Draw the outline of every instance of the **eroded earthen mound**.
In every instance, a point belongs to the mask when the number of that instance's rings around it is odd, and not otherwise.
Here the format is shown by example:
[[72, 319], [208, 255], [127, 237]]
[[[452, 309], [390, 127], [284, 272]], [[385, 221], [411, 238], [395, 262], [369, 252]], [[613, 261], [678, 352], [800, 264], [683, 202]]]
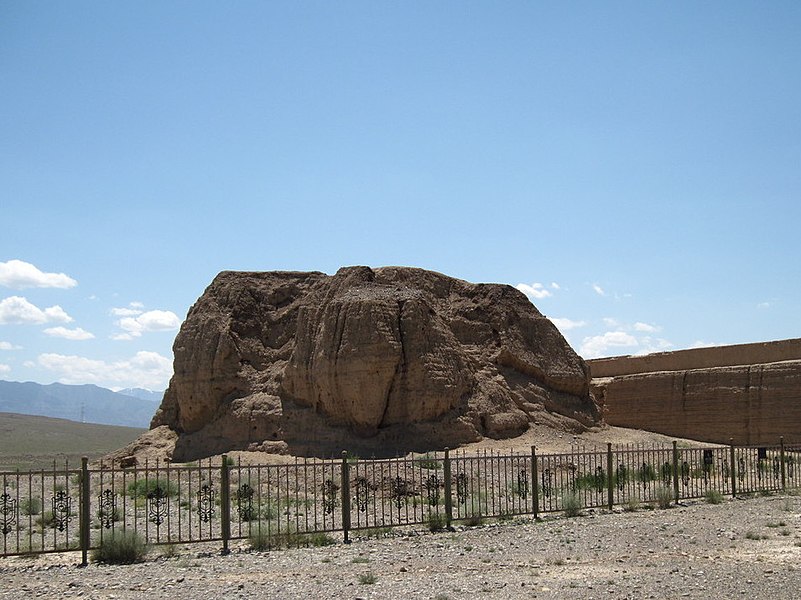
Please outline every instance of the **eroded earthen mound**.
[[565, 426], [579, 428], [596, 424], [600, 417], [589, 391], [588, 369], [555, 328], [519, 291], [507, 285], [473, 284], [421, 269], [348, 267], [331, 276], [316, 272], [224, 272], [219, 274], [190, 311], [174, 343], [174, 375], [151, 427], [166, 426], [179, 434], [172, 460], [186, 460], [235, 449], [289, 450], [297, 454], [328, 454], [346, 448], [378, 455], [455, 446], [488, 436], [498, 438], [517, 436], [540, 416], [562, 415]]

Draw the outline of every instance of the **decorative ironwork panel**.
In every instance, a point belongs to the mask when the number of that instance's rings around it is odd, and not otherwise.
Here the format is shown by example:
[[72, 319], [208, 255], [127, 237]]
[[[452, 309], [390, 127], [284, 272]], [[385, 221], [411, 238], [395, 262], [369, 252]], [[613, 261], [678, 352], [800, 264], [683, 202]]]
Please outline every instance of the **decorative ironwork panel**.
[[690, 477], [690, 466], [687, 461], [683, 461], [681, 465], [681, 477], [682, 483], [685, 487], [689, 485]]
[[255, 513], [253, 505], [254, 489], [247, 483], [243, 483], [238, 489], [236, 494], [237, 504], [237, 510], [240, 521], [249, 521], [253, 520]]
[[456, 483], [457, 501], [461, 504], [465, 505], [469, 494], [468, 491], [468, 483], [469, 483], [467, 475], [464, 473], [459, 473], [456, 477]]
[[627, 468], [625, 464], [621, 462], [617, 465], [615, 476], [617, 484], [617, 489], [621, 492], [624, 490], [627, 480], [628, 475]]
[[528, 473], [527, 469], [522, 469], [518, 472], [517, 483], [517, 487], [518, 493], [521, 498], [525, 500], [528, 496], [529, 488], [529, 484]]
[[547, 498], [551, 496], [553, 489], [553, 473], [550, 468], [546, 468], [542, 473], [541, 480], [542, 478], [542, 488], [543, 496]]
[[148, 514], [148, 519], [158, 527], [163, 523], [167, 515], [168, 510], [167, 499], [168, 495], [165, 489], [158, 485], [147, 494]]
[[357, 507], [360, 512], [366, 512], [369, 504], [370, 486], [368, 479], [363, 476], [358, 476], [355, 481], [355, 488], [356, 492], [355, 495]]
[[17, 510], [17, 501], [14, 499], [4, 489], [4, 493], [0, 496], [0, 531], [5, 537], [14, 530], [14, 526], [17, 520], [18, 511]]
[[51, 501], [53, 520], [54, 527], [63, 532], [72, 520], [72, 499], [66, 491], [57, 491]]
[[104, 489], [98, 496], [98, 516], [100, 520], [101, 526], [107, 529], [111, 529], [118, 517], [117, 508], [117, 494], [110, 489]]
[[601, 466], [597, 466], [595, 471], [594, 480], [595, 489], [598, 494], [600, 494], [604, 491], [605, 485], [605, 474], [604, 470]]
[[661, 475], [662, 481], [664, 485], [669, 485], [671, 481], [673, 473], [673, 468], [670, 462], [664, 462], [661, 468]]
[[406, 498], [409, 494], [409, 482], [398, 476], [392, 480], [390, 497], [399, 510], [405, 502]]
[[197, 510], [199, 517], [202, 522], [207, 523], [211, 521], [215, 514], [215, 499], [216, 493], [212, 486], [208, 484], [203, 484], [197, 492]]
[[428, 476], [424, 484], [427, 492], [428, 504], [431, 506], [435, 506], [439, 503], [440, 493], [440, 481], [438, 476], [436, 473]]
[[337, 498], [339, 487], [332, 479], [326, 479], [322, 486], [323, 507], [326, 514], [333, 514], [336, 506]]
[[577, 488], [577, 475], [578, 467], [575, 463], [571, 462], [566, 465], [566, 466], [570, 483], [570, 488], [575, 491]]

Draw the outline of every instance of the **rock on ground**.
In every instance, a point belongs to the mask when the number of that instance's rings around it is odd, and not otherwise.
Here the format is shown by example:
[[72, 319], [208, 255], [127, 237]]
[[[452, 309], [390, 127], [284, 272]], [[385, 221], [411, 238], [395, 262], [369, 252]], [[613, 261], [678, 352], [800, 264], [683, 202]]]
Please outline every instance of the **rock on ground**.
[[600, 511], [573, 518], [550, 516], [540, 523], [527, 518], [434, 534], [418, 530], [384, 539], [356, 539], [352, 544], [256, 553], [237, 546], [228, 556], [219, 556], [219, 546], [181, 546], [174, 557], [161, 558], [157, 548], [147, 562], [126, 566], [91, 565], [78, 569], [76, 554], [0, 559], [0, 598], [35, 598], [138, 599], [144, 597], [168, 597], [174, 600], [199, 600], [225, 598], [340, 599], [379, 598], [456, 600], [478, 598], [506, 600], [545, 598], [596, 599], [611, 598], [796, 599], [801, 585], [801, 497], [777, 496], [725, 501], [721, 506], [701, 503], [664, 510], [640, 510], [629, 513]]

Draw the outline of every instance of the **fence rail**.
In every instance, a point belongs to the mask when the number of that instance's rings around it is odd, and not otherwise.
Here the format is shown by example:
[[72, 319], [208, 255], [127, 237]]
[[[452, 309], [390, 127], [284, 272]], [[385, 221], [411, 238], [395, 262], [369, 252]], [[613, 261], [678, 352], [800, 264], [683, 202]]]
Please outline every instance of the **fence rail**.
[[718, 446], [688, 448], [673, 446], [607, 446], [606, 450], [575, 449], [568, 453], [538, 454], [533, 446], [530, 453], [449, 452], [385, 460], [351, 458], [346, 452], [340, 460], [296, 459], [292, 464], [254, 465], [236, 463], [223, 455], [222, 462], [203, 461], [192, 465], [150, 464], [128, 470], [103, 464], [91, 467], [85, 458], [79, 468], [55, 465], [49, 470], [0, 472], [0, 512], [1, 556], [72, 551], [81, 551], [84, 564], [89, 552], [120, 531], [136, 531], [150, 544], [180, 544], [219, 541], [226, 552], [232, 540], [260, 537], [276, 542], [341, 531], [346, 543], [353, 532], [425, 524], [434, 527], [449, 527], [455, 522], [562, 511], [568, 502], [587, 508], [607, 508], [631, 502], [653, 503], [668, 494], [673, 501], [702, 497], [710, 491], [733, 495], [776, 491], [799, 486], [801, 447], [780, 443], [774, 447]]

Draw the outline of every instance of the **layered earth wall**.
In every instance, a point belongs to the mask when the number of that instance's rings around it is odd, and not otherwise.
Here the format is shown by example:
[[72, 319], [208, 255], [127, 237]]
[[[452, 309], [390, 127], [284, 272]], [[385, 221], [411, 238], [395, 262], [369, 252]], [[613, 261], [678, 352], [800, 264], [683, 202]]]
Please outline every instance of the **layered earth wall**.
[[151, 425], [176, 439], [173, 460], [187, 460], [231, 450], [259, 450], [300, 454], [329, 454], [346, 448], [374, 455], [459, 446], [485, 437], [503, 438], [519, 435], [533, 422], [543, 421], [580, 429], [600, 423], [598, 410], [589, 391], [589, 370], [553, 325], [515, 288], [505, 285], [471, 283], [420, 269], [397, 267], [347, 267], [332, 276], [317, 272], [224, 272], [218, 275], [190, 311], [174, 343], [174, 376]]
[[590, 360], [593, 393], [603, 409], [607, 424], [648, 430], [670, 435], [726, 444], [731, 439], [740, 444], [776, 444], [782, 436], [789, 441], [801, 441], [801, 338], [771, 342], [695, 349], [640, 356], [628, 356]]

